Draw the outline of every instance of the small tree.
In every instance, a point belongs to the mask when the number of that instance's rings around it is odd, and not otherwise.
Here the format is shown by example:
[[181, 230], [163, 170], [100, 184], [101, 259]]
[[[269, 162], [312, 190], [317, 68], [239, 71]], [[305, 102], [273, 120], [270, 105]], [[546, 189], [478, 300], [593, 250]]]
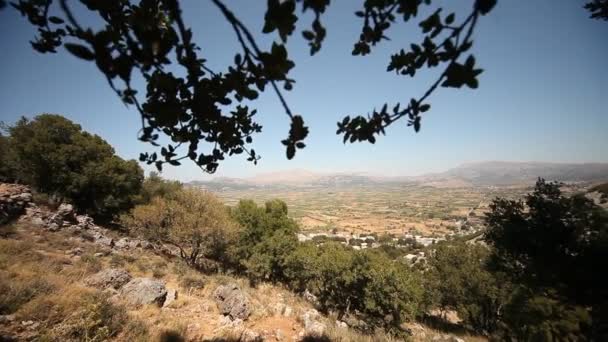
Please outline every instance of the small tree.
[[181, 190], [169, 198], [156, 197], [152, 199], [151, 203], [137, 206], [132, 210], [130, 214], [123, 217], [123, 224], [136, 234], [144, 237], [153, 242], [173, 245], [179, 250], [179, 254], [190, 266], [200, 267], [200, 261], [205, 258], [226, 264], [232, 262], [233, 249], [238, 231], [238, 225], [230, 218], [228, 210], [212, 193], [195, 190]]
[[264, 248], [260, 247], [256, 249], [257, 245], [272, 238], [275, 233], [295, 239], [295, 235], [299, 229], [297, 223], [292, 219], [288, 217], [288, 211], [287, 206], [283, 201], [275, 199], [267, 202], [264, 207], [258, 207], [254, 201], [250, 200], [241, 200], [237, 206], [231, 210], [232, 217], [243, 227], [243, 231], [239, 239], [238, 248], [239, 259], [243, 263], [255, 253], [261, 252]]

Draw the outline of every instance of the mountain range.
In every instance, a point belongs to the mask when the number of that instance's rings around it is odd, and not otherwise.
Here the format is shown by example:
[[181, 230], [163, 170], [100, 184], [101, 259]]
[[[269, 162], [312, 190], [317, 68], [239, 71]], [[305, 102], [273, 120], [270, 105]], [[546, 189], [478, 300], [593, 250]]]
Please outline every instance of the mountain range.
[[246, 178], [233, 178], [221, 177], [208, 181], [192, 181], [189, 185], [206, 188], [213, 190], [240, 189], [262, 187], [328, 187], [377, 185], [395, 183], [441, 187], [511, 186], [532, 185], [539, 176], [551, 181], [572, 182], [599, 182], [608, 180], [608, 163], [561, 163], [489, 161], [485, 162], [466, 163], [443, 172], [426, 174], [418, 176], [387, 177], [345, 172], [337, 173], [322, 173], [305, 170], [290, 170], [259, 174], [255, 176]]

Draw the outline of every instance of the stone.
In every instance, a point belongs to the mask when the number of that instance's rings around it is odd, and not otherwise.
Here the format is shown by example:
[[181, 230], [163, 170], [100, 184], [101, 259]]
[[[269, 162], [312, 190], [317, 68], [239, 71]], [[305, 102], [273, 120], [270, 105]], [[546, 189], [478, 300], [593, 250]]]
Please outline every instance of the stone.
[[348, 324], [347, 323], [342, 321], [336, 320], [336, 326], [340, 327], [341, 328], [348, 328]]
[[61, 227], [58, 223], [54, 222], [50, 222], [46, 227], [49, 231], [54, 232], [58, 231]]
[[314, 336], [322, 336], [326, 329], [325, 325], [317, 320], [320, 316], [319, 312], [314, 309], [310, 309], [304, 313], [301, 317], [301, 321], [303, 322], [306, 334]]
[[76, 256], [82, 255], [84, 252], [84, 251], [81, 247], [78, 247], [68, 250], [65, 252], [67, 255]]
[[245, 295], [235, 283], [227, 285], [221, 285], [217, 287], [213, 294], [213, 297], [217, 305], [220, 312], [224, 315], [228, 315], [232, 319], [239, 319], [246, 320], [251, 313], [251, 304]]
[[57, 211], [56, 209], [56, 214], [64, 220], [73, 222], [77, 220], [76, 219], [74, 208], [71, 204], [63, 203], [58, 207]]
[[124, 237], [122, 238], [121, 238], [115, 242], [114, 247], [120, 249], [128, 249], [130, 248], [129, 239]]
[[128, 303], [132, 305], [140, 305], [155, 304], [161, 307], [164, 302], [167, 295], [167, 293], [164, 282], [156, 279], [146, 278], [134, 278], [120, 289], [120, 294], [126, 301]]
[[11, 199], [18, 202], [31, 202], [32, 200], [32, 194], [28, 192], [23, 192], [15, 195], [13, 195], [9, 198]]
[[31, 223], [37, 226], [45, 226], [45, 223], [43, 219], [39, 217], [34, 217], [31, 221]]
[[0, 315], [0, 324], [10, 323], [15, 321], [15, 315], [13, 314], [9, 314], [7, 315]]
[[101, 245], [109, 247], [114, 247], [114, 243], [113, 239], [105, 236], [101, 236], [96, 238], [95, 239], [95, 243]]
[[263, 338], [256, 332], [250, 329], [244, 329], [241, 334], [239, 341], [246, 342], [254, 342], [263, 341]]
[[131, 276], [126, 270], [122, 269], [115, 268], [111, 268], [100, 271], [84, 280], [86, 285], [102, 289], [111, 288], [118, 289], [120, 288], [131, 280]]
[[77, 216], [76, 217], [76, 221], [78, 226], [84, 229], [88, 229], [93, 227], [95, 226], [94, 223], [93, 219], [87, 215], [79, 215]]
[[178, 298], [178, 293], [176, 289], [169, 289], [168, 288], [167, 293], [164, 303], [163, 302], [163, 307], [167, 307]]
[[241, 328], [243, 325], [243, 320], [238, 318], [233, 320], [228, 316], [226, 316], [222, 315], [219, 321], [220, 325], [224, 328], [231, 328], [229, 329]]
[[318, 300], [317, 297], [306, 289], [304, 293], [303, 294], [304, 299], [312, 303], [317, 303]]

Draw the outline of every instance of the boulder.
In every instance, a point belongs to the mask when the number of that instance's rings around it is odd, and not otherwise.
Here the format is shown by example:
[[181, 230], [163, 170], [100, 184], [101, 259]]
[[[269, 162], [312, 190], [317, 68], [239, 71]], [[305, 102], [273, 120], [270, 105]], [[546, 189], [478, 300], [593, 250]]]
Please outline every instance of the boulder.
[[168, 288], [167, 293], [164, 303], [163, 302], [163, 307], [167, 307], [178, 298], [178, 293], [176, 289], [169, 289]]
[[83, 254], [84, 252], [84, 251], [81, 247], [77, 247], [66, 251], [65, 253], [68, 255], [73, 256], [79, 256]]
[[135, 278], [121, 288], [120, 291], [121, 296], [131, 305], [137, 305], [156, 304], [160, 306], [164, 303], [167, 293], [164, 282], [155, 279], [147, 278]]
[[241, 335], [239, 341], [246, 342], [254, 342], [263, 341], [263, 338], [256, 332], [250, 329], [245, 328], [241, 333]]
[[245, 295], [235, 283], [227, 285], [221, 285], [217, 287], [213, 294], [213, 297], [217, 304], [219, 311], [224, 315], [228, 315], [232, 320], [239, 319], [246, 320], [251, 313], [251, 304]]
[[94, 287], [102, 289], [111, 288], [118, 289], [129, 282], [131, 280], [131, 276], [126, 270], [122, 269], [110, 268], [101, 271], [91, 276], [85, 280], [85, 284]]
[[56, 214], [63, 219], [63, 220], [72, 222], [76, 222], [76, 217], [75, 213], [74, 208], [71, 204], [63, 203], [58, 207], [57, 211], [56, 209]]
[[310, 309], [304, 313], [301, 317], [301, 321], [303, 322], [306, 334], [313, 336], [322, 336], [326, 329], [326, 325], [318, 321], [320, 315], [318, 311], [314, 309]]
[[79, 215], [77, 216], [76, 217], [76, 221], [78, 226], [83, 229], [89, 229], [93, 227], [94, 227], [94, 222], [92, 218], [87, 215]]
[[130, 247], [130, 241], [128, 238], [122, 237], [124, 238], [121, 238], [115, 242], [114, 247], [120, 249], [129, 249]]

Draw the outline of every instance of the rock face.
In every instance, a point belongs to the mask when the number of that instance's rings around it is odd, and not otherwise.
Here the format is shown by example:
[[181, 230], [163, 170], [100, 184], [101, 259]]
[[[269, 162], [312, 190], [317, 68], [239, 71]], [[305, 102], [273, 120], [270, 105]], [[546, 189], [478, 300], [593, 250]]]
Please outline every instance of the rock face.
[[85, 284], [94, 287], [102, 289], [111, 288], [118, 289], [129, 282], [131, 280], [131, 276], [126, 270], [122, 269], [109, 268], [109, 269], [103, 270], [94, 275], [91, 276], [85, 280]]
[[251, 313], [251, 304], [245, 295], [236, 284], [231, 284], [218, 286], [214, 292], [213, 297], [217, 305], [219, 310], [223, 315], [227, 315], [233, 320], [237, 319], [246, 320]]
[[147, 278], [135, 278], [121, 288], [120, 291], [121, 296], [131, 305], [138, 305], [155, 304], [162, 306], [167, 295], [167, 291], [163, 282], [159, 280]]
[[4, 224], [16, 218], [23, 213], [32, 200], [32, 196], [30, 188], [26, 186], [15, 184], [0, 183], [0, 224]]

